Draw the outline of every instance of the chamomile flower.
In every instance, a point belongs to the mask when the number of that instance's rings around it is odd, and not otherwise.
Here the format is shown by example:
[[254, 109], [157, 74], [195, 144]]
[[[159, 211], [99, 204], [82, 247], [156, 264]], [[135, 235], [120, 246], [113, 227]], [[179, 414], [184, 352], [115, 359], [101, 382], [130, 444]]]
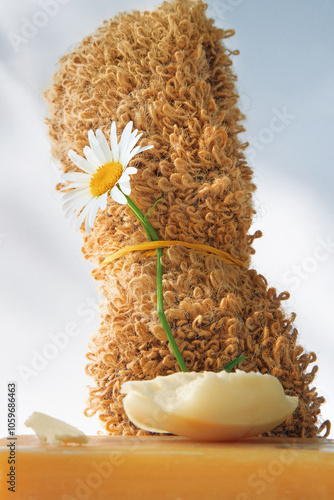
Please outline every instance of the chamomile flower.
[[63, 195], [65, 213], [75, 221], [78, 230], [85, 219], [85, 232], [89, 235], [99, 209], [105, 210], [109, 193], [113, 200], [121, 204], [127, 204], [124, 194], [129, 195], [131, 191], [130, 176], [138, 171], [133, 167], [128, 167], [129, 162], [135, 155], [155, 147], [151, 145], [140, 148], [136, 145], [142, 134], [137, 134], [138, 130], [132, 131], [133, 122], [131, 121], [125, 127], [119, 143], [117, 139], [116, 124], [112, 122], [110, 134], [110, 148], [104, 133], [99, 129], [94, 133], [92, 129], [88, 133], [90, 147], [86, 146], [83, 150], [85, 159], [70, 149], [68, 154], [70, 159], [82, 172], [63, 174], [63, 181], [70, 181], [65, 190], [72, 189]]

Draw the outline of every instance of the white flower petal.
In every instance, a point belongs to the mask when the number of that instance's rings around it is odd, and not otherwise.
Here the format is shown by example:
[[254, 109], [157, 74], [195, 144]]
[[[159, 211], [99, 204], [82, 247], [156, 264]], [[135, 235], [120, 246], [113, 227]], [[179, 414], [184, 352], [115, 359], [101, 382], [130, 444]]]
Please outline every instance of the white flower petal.
[[131, 132], [133, 124], [131, 120], [126, 126], [123, 131], [119, 145], [119, 152], [120, 150], [119, 158], [119, 162], [123, 165], [125, 164], [125, 160], [128, 154], [128, 144], [131, 136]]
[[99, 197], [99, 205], [101, 210], [105, 210], [107, 206], [107, 201], [108, 195], [109, 193], [107, 192], [103, 194], [103, 195]]
[[92, 229], [90, 225], [89, 224], [89, 215], [88, 213], [85, 219], [85, 230], [87, 235], [89, 235], [91, 233], [91, 229]]
[[70, 182], [70, 184], [66, 186], [67, 187], [63, 189], [73, 189], [71, 188], [80, 189], [88, 189], [89, 187], [89, 182], [85, 182], [87, 181], [83, 182]]
[[118, 182], [119, 183], [128, 182], [130, 181], [130, 177], [127, 173], [126, 171], [125, 171], [120, 178]]
[[91, 128], [88, 132], [88, 138], [91, 149], [93, 149], [96, 142], [95, 134], [93, 130]]
[[70, 219], [71, 223], [75, 224], [76, 219], [79, 214], [83, 209], [86, 205], [86, 203], [82, 203], [79, 205], [78, 203], [73, 211], [73, 209], [72, 207], [68, 208], [65, 212], [65, 217], [66, 219]]
[[82, 198], [72, 201], [72, 204], [70, 204], [63, 208], [65, 212], [65, 218], [69, 218], [74, 221], [81, 211], [87, 204], [90, 200], [90, 199], [85, 198]]
[[[90, 192], [89, 188], [85, 187], [81, 187], [83, 188], [76, 188], [68, 192], [62, 194], [62, 199], [65, 200], [77, 197], [78, 196], [81, 194], [89, 194]], [[67, 188], [68, 190], [68, 187]]]
[[63, 174], [62, 176], [62, 180], [65, 181], [69, 181], [80, 182], [84, 183], [85, 182], [89, 184], [90, 180], [90, 175], [86, 173], [70, 172], [71, 173]]
[[84, 200], [82, 201], [88, 202], [90, 199], [92, 197], [82, 193], [79, 194], [81, 195], [70, 198], [68, 198], [63, 204], [63, 209], [66, 210], [67, 210], [67, 208], [73, 205], [73, 206], [79, 202], [79, 200]]
[[97, 143], [94, 131], [91, 128], [88, 132], [88, 138], [91, 149], [94, 150]]
[[138, 153], [140, 153], [150, 149], [154, 148], [154, 145], [148, 145], [146, 146], [145, 146], [141, 148], [140, 149]]
[[63, 209], [65, 212], [65, 216], [66, 218], [70, 216], [72, 212], [74, 215], [76, 211], [80, 212], [83, 208], [84, 208], [91, 198], [91, 197], [85, 195], [81, 195], [80, 197], [74, 199], [70, 199], [63, 205]]
[[120, 187], [124, 193], [124, 194], [129, 195], [130, 195], [131, 191], [131, 186], [129, 181], [125, 181], [123, 182], [119, 182]]
[[126, 204], [127, 202], [126, 198], [125, 197], [119, 190], [116, 186], [111, 190], [110, 194], [113, 200], [121, 204]]
[[136, 146], [132, 151], [131, 153], [130, 150], [124, 159], [124, 168], [126, 168], [130, 160], [139, 152], [140, 148], [139, 146]]
[[99, 143], [99, 144], [101, 151], [103, 151], [106, 162], [111, 162], [112, 160], [112, 155], [106, 138], [102, 131], [99, 128], [96, 132], [96, 137]]
[[104, 153], [101, 149], [100, 144], [92, 130], [89, 130], [88, 135], [90, 145], [92, 150], [98, 161], [99, 165], [104, 165], [107, 161]]
[[94, 202], [94, 198], [92, 198], [86, 205], [78, 216], [76, 220], [76, 229], [79, 230], [84, 220], [90, 211], [91, 208]]
[[82, 202], [79, 206], [79, 202], [75, 207], [72, 207], [76, 209], [74, 211], [71, 206], [66, 210], [65, 214], [65, 218], [70, 220], [70, 224], [77, 230], [80, 228], [75, 226], [77, 225], [76, 224], [79, 216], [85, 208], [86, 208], [87, 204], [86, 202]]
[[83, 150], [84, 153], [86, 157], [90, 164], [94, 167], [94, 172], [92, 173], [95, 173], [97, 169], [101, 166], [101, 163], [95, 154], [95, 153], [89, 146], [85, 146]]
[[114, 162], [118, 162], [119, 160], [119, 147], [117, 139], [116, 125], [114, 121], [113, 121], [111, 126], [110, 137], [111, 150], [112, 158]]
[[136, 174], [138, 171], [138, 169], [134, 167], [127, 167], [125, 172], [129, 175]]
[[90, 174], [94, 173], [96, 169], [95, 169], [93, 165], [91, 165], [89, 161], [79, 155], [74, 151], [71, 148], [68, 153], [68, 155], [72, 162], [79, 168], [85, 172], [89, 174]]
[[138, 146], [135, 148], [134, 148], [132, 152], [127, 155], [124, 166], [127, 167], [128, 164], [133, 157], [138, 154], [154, 147], [153, 145], [148, 145], [150, 146], [145, 146], [141, 148]]
[[94, 204], [93, 204], [89, 214], [86, 219], [88, 219], [88, 220], [89, 225], [92, 229], [96, 218], [97, 213], [99, 209], [99, 198], [95, 198], [94, 200]]
[[131, 151], [135, 146], [140, 138], [143, 134], [144, 133], [141, 133], [137, 135], [138, 130], [136, 129], [131, 135], [129, 140], [128, 143], [128, 149], [127, 147], [128, 152], [132, 152]]

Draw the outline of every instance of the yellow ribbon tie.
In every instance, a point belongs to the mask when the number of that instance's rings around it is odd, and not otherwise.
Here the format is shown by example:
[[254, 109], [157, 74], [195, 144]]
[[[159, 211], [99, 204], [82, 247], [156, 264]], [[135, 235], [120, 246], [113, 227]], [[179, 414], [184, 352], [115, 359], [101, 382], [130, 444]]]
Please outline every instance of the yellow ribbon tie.
[[106, 257], [100, 266], [104, 266], [117, 259], [125, 255], [130, 252], [138, 251], [151, 250], [148, 254], [151, 255], [153, 250], [160, 248], [164, 248], [176, 245], [181, 245], [187, 248], [196, 250], [207, 253], [212, 253], [220, 257], [221, 261], [225, 263], [235, 265], [242, 267], [244, 266], [243, 262], [227, 252], [218, 249], [204, 244], [190, 243], [182, 241], [174, 240], [169, 241], [153, 241], [145, 242], [140, 244], [127, 246], [120, 250]]

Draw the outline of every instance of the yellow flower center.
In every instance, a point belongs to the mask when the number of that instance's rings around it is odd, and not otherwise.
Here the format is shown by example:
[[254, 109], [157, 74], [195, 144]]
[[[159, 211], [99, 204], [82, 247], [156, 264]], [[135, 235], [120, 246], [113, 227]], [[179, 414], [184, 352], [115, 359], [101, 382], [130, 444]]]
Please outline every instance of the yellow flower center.
[[115, 186], [122, 175], [123, 171], [123, 166], [119, 163], [113, 162], [109, 162], [99, 167], [92, 177], [90, 181], [90, 189], [93, 196], [100, 196], [112, 189]]

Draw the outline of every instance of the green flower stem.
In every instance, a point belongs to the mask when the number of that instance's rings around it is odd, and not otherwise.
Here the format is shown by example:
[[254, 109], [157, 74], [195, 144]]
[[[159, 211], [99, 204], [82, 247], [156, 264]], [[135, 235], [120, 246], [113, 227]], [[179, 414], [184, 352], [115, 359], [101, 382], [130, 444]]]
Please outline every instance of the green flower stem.
[[143, 225], [145, 232], [148, 237], [150, 241], [159, 241], [159, 238], [157, 234], [152, 226], [149, 222], [146, 217], [141, 211], [129, 197], [123, 193], [131, 210], [141, 223]]
[[157, 310], [160, 321], [165, 331], [170, 344], [174, 354], [177, 360], [181, 370], [184, 372], [188, 371], [184, 360], [175, 340], [170, 328], [163, 309], [163, 295], [162, 280], [163, 270], [161, 260], [163, 253], [163, 249], [157, 249]]
[[238, 358], [237, 358], [226, 364], [223, 368], [226, 372], [230, 373], [234, 367], [236, 367], [239, 363], [248, 358], [247, 356], [243, 356]]
[[[186, 372], [188, 371], [184, 360], [175, 340], [165, 315], [163, 307], [163, 289], [162, 285], [163, 269], [161, 259], [163, 252], [162, 248], [156, 249], [157, 255], [157, 308], [158, 316], [163, 327], [174, 354], [180, 367], [181, 371]], [[145, 215], [140, 210], [130, 198], [123, 193], [126, 198], [129, 207], [133, 213], [141, 223], [149, 240], [152, 241], [159, 241], [159, 237]]]

